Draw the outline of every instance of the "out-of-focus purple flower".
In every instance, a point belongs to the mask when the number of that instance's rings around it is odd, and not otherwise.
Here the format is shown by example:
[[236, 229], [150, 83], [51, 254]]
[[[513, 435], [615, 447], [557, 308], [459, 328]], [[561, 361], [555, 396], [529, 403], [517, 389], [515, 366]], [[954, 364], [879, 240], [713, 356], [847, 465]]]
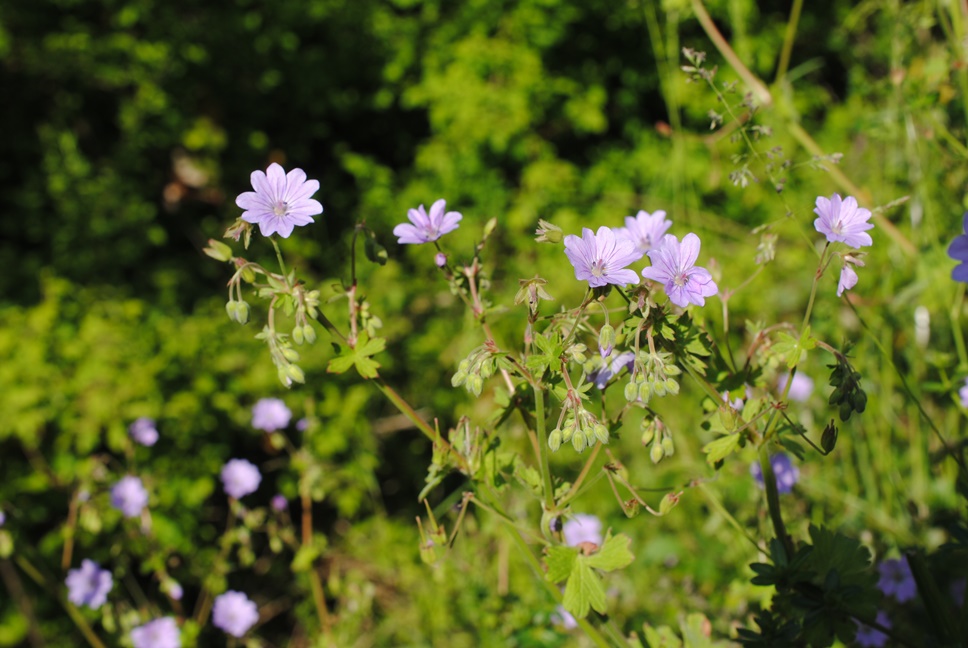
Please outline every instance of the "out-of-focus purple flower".
[[[770, 459], [770, 463], [776, 479], [777, 491], [782, 494], [790, 493], [799, 478], [799, 470], [787, 454], [780, 452], [773, 455]], [[758, 461], [754, 461], [750, 467], [750, 472], [760, 487], [763, 487], [764, 482], [761, 468]]]
[[295, 426], [297, 430], [301, 432], [305, 432], [309, 427], [310, 422], [309, 419], [304, 417], [298, 420]]
[[956, 237], [950, 245], [947, 252], [949, 256], [955, 260], [961, 262], [952, 271], [951, 275], [953, 280], [957, 281], [968, 282], [968, 211], [963, 215], [963, 225], [962, 229], [964, 233]]
[[224, 490], [229, 496], [238, 499], [256, 491], [261, 481], [261, 475], [259, 469], [246, 459], [231, 459], [224, 465], [220, 475]]
[[723, 402], [729, 405], [733, 410], [738, 411], [742, 411], [744, 405], [742, 397], [737, 397], [731, 401], [729, 399], [729, 392], [725, 390], [722, 394], [722, 398]]
[[[799, 402], [804, 402], [808, 400], [812, 393], [814, 386], [814, 381], [808, 376], [799, 372], [794, 374], [793, 381], [789, 388], [788, 399]], [[786, 373], [779, 376], [777, 380], [777, 390], [782, 395], [789, 379], [789, 374]]]
[[626, 226], [621, 228], [613, 228], [617, 235], [631, 239], [640, 258], [659, 244], [667, 231], [672, 225], [671, 221], [666, 220], [666, 212], [661, 210], [656, 211], [651, 214], [640, 210], [635, 217], [629, 216], [625, 218]]
[[964, 578], [960, 578], [951, 583], [949, 591], [954, 602], [959, 606], [963, 606], [966, 592], [966, 586], [968, 586], [968, 581]]
[[[857, 632], [854, 640], [858, 646], [865, 648], [880, 648], [886, 644], [888, 640], [888, 636], [882, 632], [876, 629], [859, 622], [857, 622]], [[888, 629], [892, 629], [892, 624], [888, 614], [884, 611], [879, 611], [876, 617], [876, 622], [880, 625]]]
[[443, 268], [447, 263], [447, 255], [442, 252], [438, 252], [435, 256], [435, 265], [440, 268]]
[[244, 593], [231, 590], [222, 594], [215, 599], [212, 610], [212, 620], [214, 625], [232, 636], [241, 637], [258, 621], [259, 615], [257, 605], [248, 599]]
[[644, 277], [663, 284], [670, 301], [683, 309], [691, 303], [700, 306], [704, 306], [705, 298], [718, 294], [718, 287], [711, 275], [705, 268], [695, 266], [701, 246], [700, 238], [695, 233], [688, 233], [681, 242], [673, 235], [665, 235], [659, 245], [646, 253], [653, 265], [641, 271]]
[[578, 623], [572, 614], [567, 611], [563, 606], [559, 605], [551, 618], [556, 621], [566, 630], [571, 630], [578, 627]]
[[134, 648], [181, 648], [180, 630], [174, 617], [162, 617], [132, 629], [130, 633], [130, 637]]
[[183, 588], [178, 582], [174, 581], [169, 581], [166, 588], [166, 592], [171, 599], [180, 601], [183, 596]]
[[311, 197], [319, 188], [319, 182], [315, 180], [308, 180], [305, 172], [298, 168], [292, 170], [287, 174], [279, 164], [271, 163], [265, 173], [258, 169], [251, 174], [251, 183], [255, 191], [241, 193], [236, 200], [236, 204], [244, 210], [241, 219], [249, 223], [258, 224], [262, 235], [267, 237], [275, 233], [286, 239], [290, 236], [295, 226], [302, 226], [314, 222], [313, 216], [323, 212], [323, 207], [319, 202]]
[[959, 390], [959, 396], [962, 406], [968, 408], [968, 378], [966, 378], [965, 383]]
[[140, 417], [133, 422], [129, 427], [129, 434], [135, 442], [148, 447], [153, 446], [157, 441], [159, 436], [154, 419], [144, 417]]
[[408, 209], [408, 219], [412, 222], [397, 225], [393, 230], [393, 234], [398, 237], [398, 244], [421, 244], [435, 241], [445, 234], [457, 229], [462, 218], [462, 214], [453, 211], [445, 213], [446, 200], [438, 199], [431, 207], [429, 215], [422, 204], [416, 209]]
[[5, 523], [6, 518], [5, 514], [3, 510], [0, 510], [0, 527], [2, 527]]
[[849, 196], [842, 200], [838, 193], [828, 198], [824, 197], [817, 197], [814, 211], [818, 217], [814, 222], [816, 230], [826, 236], [828, 242], [843, 242], [851, 248], [856, 248], [872, 245], [872, 238], [866, 232], [875, 226], [868, 222], [872, 215], [870, 211], [859, 207], [855, 198]]
[[898, 602], [902, 603], [913, 599], [917, 594], [917, 586], [906, 557], [899, 559], [886, 560], [878, 565], [879, 576], [878, 587], [885, 595], [894, 597]]
[[855, 265], [863, 268], [865, 264], [861, 261], [859, 257], [855, 255], [848, 254], [843, 257], [844, 264], [842, 268], [838, 284], [837, 297], [841, 296], [845, 290], [851, 289], [858, 283], [858, 276], [855, 270], [850, 266]]
[[262, 398], [253, 406], [252, 413], [252, 425], [255, 429], [259, 429], [268, 432], [273, 432], [287, 427], [291, 419], [292, 414], [290, 410], [281, 399], [275, 398]]
[[565, 253], [574, 267], [576, 278], [581, 281], [588, 281], [589, 287], [601, 287], [608, 284], [623, 285], [638, 283], [638, 275], [625, 267], [641, 258], [631, 239], [616, 235], [612, 229], [603, 226], [598, 229], [597, 234], [588, 228], [583, 228], [581, 237], [569, 235], [564, 238]]
[[282, 512], [288, 509], [288, 501], [285, 496], [281, 494], [277, 494], [271, 498], [271, 506], [273, 510], [277, 512]]
[[124, 477], [115, 484], [111, 491], [111, 505], [120, 511], [126, 517], [130, 518], [139, 516], [147, 504], [149, 499], [148, 492], [144, 487], [141, 478], [129, 475]]
[[600, 546], [603, 540], [602, 531], [602, 523], [596, 516], [587, 514], [577, 514], [563, 525], [563, 533], [565, 544], [572, 547], [577, 546], [584, 542], [590, 542]]
[[69, 570], [65, 582], [68, 589], [68, 600], [75, 605], [79, 606], [86, 605], [93, 609], [97, 609], [106, 602], [108, 594], [113, 586], [113, 578], [109, 571], [100, 569], [99, 564], [86, 558], [82, 563], [80, 568]]
[[623, 353], [613, 356], [608, 360], [604, 361], [602, 366], [588, 375], [588, 380], [594, 383], [599, 390], [604, 389], [611, 378], [619, 373], [624, 369], [631, 369], [634, 363], [635, 355], [633, 352], [623, 352]]

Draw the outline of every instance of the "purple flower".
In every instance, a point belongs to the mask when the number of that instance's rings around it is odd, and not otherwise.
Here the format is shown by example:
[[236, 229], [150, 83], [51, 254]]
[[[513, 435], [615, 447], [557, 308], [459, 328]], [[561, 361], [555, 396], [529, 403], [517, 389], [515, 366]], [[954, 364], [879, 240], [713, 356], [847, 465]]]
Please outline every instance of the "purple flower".
[[[799, 479], [799, 470], [792, 462], [791, 458], [786, 454], [781, 452], [773, 455], [770, 459], [770, 463], [776, 479], [777, 491], [782, 494], [791, 493], [793, 487]], [[762, 472], [759, 461], [751, 463], [750, 472], [760, 487], [762, 488], [764, 483]]]
[[275, 398], [262, 398], [253, 406], [252, 413], [252, 426], [257, 429], [263, 430], [267, 432], [273, 432], [277, 430], [286, 428], [290, 422], [292, 414], [290, 410], [281, 399]]
[[126, 517], [130, 518], [139, 516], [148, 502], [148, 493], [144, 487], [141, 478], [129, 475], [118, 481], [111, 490], [111, 505], [120, 511]]
[[133, 422], [129, 427], [129, 434], [135, 442], [148, 447], [152, 446], [157, 442], [159, 435], [153, 419], [145, 417], [140, 417]]
[[271, 506], [273, 510], [277, 512], [281, 512], [285, 511], [288, 507], [288, 502], [285, 496], [281, 494], [276, 494], [271, 500]]
[[899, 559], [884, 560], [878, 567], [879, 575], [878, 587], [886, 596], [891, 596], [901, 603], [911, 600], [917, 595], [917, 586], [906, 557]]
[[6, 516], [3, 510], [0, 510], [0, 527], [2, 527], [5, 523]]
[[567, 630], [571, 630], [578, 627], [577, 621], [572, 614], [567, 611], [563, 606], [558, 605], [556, 611], [552, 616], [552, 619], [561, 624], [562, 627]]
[[862, 268], [865, 265], [858, 256], [848, 254], [843, 257], [844, 264], [842, 268], [838, 284], [837, 297], [841, 296], [844, 291], [851, 289], [858, 283], [858, 275], [851, 265], [855, 265]]
[[704, 306], [705, 298], [718, 294], [718, 287], [707, 270], [694, 265], [698, 257], [701, 245], [699, 237], [693, 233], [688, 233], [681, 242], [673, 235], [665, 235], [658, 246], [647, 253], [652, 265], [641, 272], [645, 278], [662, 283], [671, 302], [684, 309], [689, 303]]
[[604, 362], [602, 366], [588, 375], [588, 380], [594, 383], [599, 390], [604, 389], [611, 378], [619, 373], [624, 369], [630, 369], [634, 365], [635, 355], [633, 352], [625, 352], [611, 357], [610, 361]]
[[963, 216], [963, 228], [964, 234], [957, 236], [949, 246], [947, 253], [952, 259], [962, 262], [952, 270], [951, 276], [953, 280], [957, 281], [968, 282], [968, 211]]
[[966, 378], [965, 383], [959, 390], [959, 396], [962, 406], [968, 408], [968, 378]]
[[602, 533], [602, 523], [596, 516], [585, 514], [578, 514], [564, 524], [563, 529], [563, 533], [565, 544], [572, 547], [577, 546], [584, 542], [590, 542], [600, 546], [603, 540]]
[[728, 391], [724, 391], [721, 396], [724, 403], [728, 404], [732, 409], [736, 411], [741, 412], [744, 406], [743, 397], [737, 397], [730, 402]]
[[632, 240], [615, 234], [613, 230], [603, 226], [598, 229], [597, 233], [593, 233], [591, 229], [583, 228], [581, 238], [571, 234], [564, 238], [565, 252], [575, 269], [576, 280], [587, 281], [590, 287], [601, 287], [608, 284], [623, 285], [638, 283], [638, 277], [634, 271], [625, 268], [642, 256], [636, 251]]
[[462, 219], [462, 215], [457, 212], [445, 212], [446, 202], [443, 198], [433, 203], [431, 207], [429, 217], [422, 204], [416, 209], [408, 209], [408, 218], [412, 224], [406, 223], [397, 225], [393, 230], [393, 234], [398, 237], [398, 244], [420, 244], [435, 241], [445, 234], [455, 230]]
[[831, 198], [817, 197], [814, 212], [819, 216], [814, 222], [816, 230], [825, 235], [829, 243], [842, 242], [852, 248], [872, 245], [872, 237], [865, 232], [875, 226], [868, 222], [872, 215], [869, 210], [858, 207], [856, 199], [850, 196], [842, 200], [839, 194], [834, 194]]
[[665, 219], [666, 211], [659, 210], [651, 214], [640, 210], [635, 217], [625, 217], [626, 226], [621, 228], [614, 228], [615, 233], [621, 237], [625, 237], [631, 239], [636, 248], [640, 258], [660, 243], [667, 230], [671, 227], [672, 223]]
[[[871, 627], [856, 621], [858, 627], [854, 640], [858, 646], [865, 648], [879, 648], [885, 645], [888, 639], [887, 635]], [[883, 611], [879, 611], [876, 617], [876, 622], [880, 625], [888, 629], [892, 628], [892, 623], [887, 613]]]
[[255, 465], [244, 459], [232, 459], [225, 464], [221, 472], [221, 478], [225, 492], [231, 497], [238, 499], [256, 491], [261, 481], [261, 474]]
[[232, 636], [241, 637], [258, 621], [259, 615], [257, 605], [248, 599], [244, 593], [230, 590], [216, 597], [212, 610], [212, 620], [214, 625]]
[[[808, 376], [799, 372], [794, 374], [793, 381], [789, 388], [788, 399], [799, 402], [803, 402], [807, 401], [812, 393], [814, 386], [814, 381]], [[781, 395], [786, 388], [787, 382], [789, 379], [789, 373], [780, 375], [777, 381], [777, 390]]]
[[171, 617], [162, 617], [132, 629], [130, 633], [130, 637], [134, 648], [181, 648], [180, 631], [175, 619]]
[[251, 173], [251, 183], [255, 191], [242, 193], [236, 199], [236, 204], [244, 210], [241, 219], [249, 223], [258, 224], [263, 235], [267, 237], [277, 232], [282, 238], [288, 238], [296, 225], [302, 226], [314, 222], [312, 216], [323, 212], [322, 204], [310, 197], [319, 189], [319, 181], [309, 180], [302, 169], [294, 169], [287, 174], [279, 164], [271, 163], [265, 173], [258, 170]]
[[78, 606], [86, 605], [93, 609], [97, 609], [106, 602], [108, 594], [113, 586], [113, 578], [109, 571], [100, 569], [99, 564], [86, 558], [82, 563], [80, 568], [69, 570], [65, 582], [68, 589], [68, 600]]
[[178, 582], [174, 581], [170, 581], [165, 588], [168, 595], [171, 599], [179, 601], [183, 598], [183, 588]]

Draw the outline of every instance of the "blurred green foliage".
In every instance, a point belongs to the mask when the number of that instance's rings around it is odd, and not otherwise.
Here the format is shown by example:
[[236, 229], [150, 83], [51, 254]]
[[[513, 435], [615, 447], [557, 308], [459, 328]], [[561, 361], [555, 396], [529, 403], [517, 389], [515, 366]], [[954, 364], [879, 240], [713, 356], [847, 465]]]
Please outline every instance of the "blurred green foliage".
[[[844, 427], [834, 457], [804, 462], [798, 495], [782, 502], [791, 530], [804, 537], [811, 523], [849, 530], [880, 555], [917, 542], [932, 549], [944, 542], [955, 500], [954, 477], [908, 389], [952, 440], [965, 425], [953, 395], [968, 370], [961, 328], [964, 289], [951, 283], [944, 248], [960, 227], [968, 168], [964, 16], [943, 2], [809, 2], [797, 28], [790, 68], [754, 119], [772, 134], [755, 143], [761, 155], [791, 159], [780, 195], [756, 165], [757, 181], [740, 190], [728, 181], [747, 145], [710, 131], [708, 112], [724, 109], [706, 85], [685, 83], [680, 47], [706, 50], [724, 82], [738, 77], [712, 46], [686, 0], [587, 1], [243, 0], [220, 4], [145, 0], [52, 0], [0, 3], [0, 121], [5, 131], [0, 176], [0, 499], [14, 543], [39, 567], [46, 586], [24, 581], [48, 646], [75, 646], [82, 640], [48, 587], [62, 584], [64, 546], [131, 575], [125, 588], [155, 592], [153, 550], [106, 504], [109, 485], [126, 470], [147, 474], [156, 540], [167, 548], [165, 567], [193, 601], [210, 572], [228, 508], [216, 478], [223, 461], [238, 455], [270, 468], [252, 506], [264, 505], [276, 490], [296, 499], [296, 477], [248, 424], [254, 400], [282, 391], [255, 332], [227, 321], [222, 306], [226, 270], [199, 252], [239, 214], [233, 197], [248, 188], [248, 173], [275, 160], [319, 178], [325, 214], [282, 244], [288, 259], [309, 270], [327, 297], [346, 278], [351, 225], [364, 218], [391, 251], [387, 266], [364, 266], [360, 280], [390, 342], [381, 373], [443, 430], [464, 414], [484, 422], [495, 404], [448, 387], [457, 362], [482, 341], [476, 325], [438, 279], [428, 248], [397, 248], [389, 231], [412, 207], [444, 197], [465, 219], [446, 244], [460, 256], [492, 215], [500, 224], [487, 252], [494, 303], [510, 304], [519, 279], [541, 274], [557, 304], [573, 305], [583, 292], [558, 248], [532, 244], [539, 216], [575, 233], [583, 226], [616, 225], [638, 209], [666, 209], [678, 232], [697, 231], [722, 288], [737, 289], [755, 272], [753, 227], [770, 224], [779, 237], [776, 260], [729, 299], [729, 333], [716, 299], [699, 316], [742, 357], [753, 322], [800, 321], [815, 269], [813, 198], [858, 186], [869, 209], [907, 196], [907, 203], [883, 211], [853, 299], [865, 322], [834, 297], [835, 279], [826, 274], [815, 309], [814, 332], [831, 343], [849, 338], [871, 404]], [[330, 351], [323, 331], [314, 352], [304, 353], [308, 385], [283, 395], [295, 412], [314, 421], [305, 439], [321, 475], [314, 485], [318, 533], [326, 537], [327, 588], [341, 645], [556, 646], [568, 639], [551, 621], [554, 605], [515, 556], [497, 522], [473, 510], [448, 558], [431, 568], [420, 562], [414, 518], [430, 450], [368, 386], [325, 374]], [[725, 511], [760, 538], [769, 534], [761, 497], [748, 474], [749, 452], [714, 475], [704, 464], [701, 394], [683, 381], [683, 394], [658, 406], [676, 438], [677, 455], [655, 468], [632, 430], [612, 441], [636, 485], [662, 492], [704, 479], [668, 517], [626, 521], [605, 485], [599, 485], [578, 503], [634, 539], [633, 579], [610, 581], [609, 610], [642, 637], [644, 624], [686, 627], [685, 613], [704, 612], [722, 637], [767, 604], [768, 592], [749, 583], [757, 553], [739, 537]], [[772, 80], [787, 25], [789, 3], [716, 0], [705, 5], [740, 59], [761, 79]], [[258, 592], [282, 610], [259, 632], [281, 643], [312, 610], [307, 583], [287, 584], [289, 553], [273, 558], [260, 535], [252, 542], [258, 568], [220, 577], [234, 587]], [[0, 597], [0, 645], [21, 645], [30, 629], [20, 606]], [[138, 415], [157, 418], [162, 441], [152, 449], [131, 446], [125, 429]], [[494, 333], [509, 346], [520, 343], [525, 312], [495, 310]], [[827, 419], [826, 389], [818, 389], [799, 419], [818, 435]], [[844, 161], [833, 174], [816, 169], [800, 131]], [[434, 494], [438, 515], [448, 520], [462, 484], [452, 477]], [[829, 360], [814, 350], [803, 367], [821, 386]], [[555, 471], [579, 471], [574, 456], [555, 456]], [[345, 300], [326, 307], [333, 321], [345, 320]], [[270, 264], [273, 251], [257, 240], [251, 253]], [[524, 449], [520, 427], [510, 426], [506, 443]], [[530, 502], [510, 502], [515, 515], [535, 516]], [[208, 627], [198, 645], [217, 640]], [[928, 316], [927, 338], [915, 322]]]

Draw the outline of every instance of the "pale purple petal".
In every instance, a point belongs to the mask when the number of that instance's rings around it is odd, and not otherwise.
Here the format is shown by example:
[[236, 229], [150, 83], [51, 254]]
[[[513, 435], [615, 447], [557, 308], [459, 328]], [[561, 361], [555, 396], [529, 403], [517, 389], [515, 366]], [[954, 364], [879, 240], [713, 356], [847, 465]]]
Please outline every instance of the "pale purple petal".
[[564, 539], [566, 545], [574, 547], [579, 545], [584, 542], [590, 542], [600, 546], [603, 540], [602, 531], [602, 523], [595, 515], [579, 514], [564, 523], [562, 531]]
[[271, 163], [266, 172], [254, 171], [250, 177], [255, 192], [245, 192], [237, 196], [236, 203], [244, 211], [241, 217], [243, 221], [259, 225], [261, 235], [268, 236], [277, 233], [284, 238], [288, 237], [296, 226], [306, 225], [315, 221], [310, 217], [322, 213], [323, 209], [319, 202], [310, 198], [320, 187], [317, 180], [306, 180], [306, 173], [301, 169], [294, 169], [287, 174], [279, 164]]
[[216, 597], [212, 609], [212, 621], [214, 625], [228, 634], [238, 638], [242, 638], [259, 619], [258, 609], [255, 603], [249, 599], [244, 593], [230, 590]]
[[86, 558], [82, 563], [80, 568], [69, 570], [65, 583], [68, 589], [68, 600], [75, 605], [80, 606], [86, 605], [92, 609], [98, 609], [106, 602], [108, 594], [113, 586], [113, 578], [109, 571], [100, 569], [100, 564]]
[[171, 617], [162, 617], [131, 629], [130, 636], [133, 648], [181, 648], [180, 630], [175, 619]]
[[397, 225], [394, 230], [394, 234], [398, 236], [398, 244], [419, 244], [435, 241], [443, 235], [456, 229], [463, 216], [458, 212], [445, 212], [446, 202], [443, 198], [433, 202], [429, 216], [422, 205], [415, 209], [408, 210], [408, 218], [413, 225], [403, 224]]

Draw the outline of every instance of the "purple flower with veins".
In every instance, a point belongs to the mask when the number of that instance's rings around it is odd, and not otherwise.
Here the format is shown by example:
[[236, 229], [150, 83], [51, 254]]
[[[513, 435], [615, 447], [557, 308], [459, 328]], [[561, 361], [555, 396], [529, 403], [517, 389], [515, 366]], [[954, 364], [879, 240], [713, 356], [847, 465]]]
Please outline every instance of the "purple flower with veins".
[[672, 223], [665, 218], [667, 212], [659, 210], [651, 214], [640, 210], [635, 217], [629, 216], [625, 218], [626, 226], [621, 228], [613, 228], [616, 234], [631, 239], [635, 246], [640, 258], [659, 244]]
[[310, 197], [319, 189], [319, 182], [315, 180], [307, 180], [307, 175], [302, 169], [296, 168], [287, 174], [279, 164], [271, 163], [266, 172], [257, 170], [251, 173], [251, 183], [255, 191], [242, 193], [236, 199], [236, 204], [244, 210], [241, 217], [243, 221], [259, 225], [262, 235], [267, 237], [275, 233], [286, 239], [290, 236], [295, 226], [302, 226], [314, 222], [313, 216], [323, 212], [322, 204]]
[[[857, 624], [857, 631], [854, 640], [857, 645], [866, 648], [880, 648], [886, 644], [888, 640], [888, 636], [882, 632], [874, 628], [855, 621]], [[878, 624], [890, 630], [892, 626], [891, 620], [885, 611], [879, 611], [875, 619]]]
[[100, 569], [99, 564], [86, 558], [82, 563], [80, 568], [69, 570], [65, 583], [68, 589], [68, 600], [75, 605], [80, 606], [85, 605], [93, 609], [97, 609], [106, 602], [108, 594], [113, 586], [113, 578], [109, 571]]
[[631, 239], [617, 235], [611, 228], [601, 226], [596, 233], [587, 228], [583, 228], [581, 237], [569, 235], [564, 238], [565, 253], [574, 267], [576, 278], [581, 281], [587, 281], [590, 287], [601, 287], [608, 284], [623, 285], [638, 283], [638, 275], [625, 267], [641, 258]]
[[891, 596], [901, 603], [911, 600], [917, 595], [917, 586], [906, 557], [899, 559], [892, 559], [884, 561], [878, 565], [879, 576], [878, 587], [886, 596]]
[[579, 545], [584, 542], [590, 542], [600, 546], [603, 540], [602, 531], [602, 523], [596, 516], [587, 514], [578, 514], [564, 524], [562, 531], [566, 545], [574, 547]]
[[619, 373], [624, 369], [631, 370], [634, 364], [635, 356], [634, 352], [623, 352], [623, 353], [613, 356], [608, 360], [604, 360], [602, 366], [588, 375], [588, 380], [594, 383], [599, 390], [604, 389], [611, 378]]
[[432, 204], [429, 215], [422, 204], [416, 209], [408, 209], [408, 219], [412, 222], [397, 225], [393, 230], [393, 234], [398, 237], [398, 244], [421, 244], [435, 241], [445, 234], [457, 229], [459, 223], [462, 219], [462, 214], [455, 212], [445, 212], [446, 200], [440, 199]]
[[700, 238], [695, 233], [689, 233], [680, 241], [673, 235], [665, 235], [658, 247], [647, 252], [652, 265], [641, 272], [644, 277], [663, 284], [670, 301], [683, 309], [691, 303], [703, 307], [705, 298], [718, 294], [718, 287], [711, 275], [705, 268], [695, 266], [701, 246]]
[[175, 619], [171, 617], [163, 617], [154, 620], [132, 629], [130, 633], [130, 637], [134, 648], [181, 648], [180, 631]]
[[120, 511], [126, 517], [130, 518], [139, 516], [147, 504], [149, 498], [148, 493], [144, 487], [141, 478], [129, 475], [118, 481], [111, 490], [111, 505]]
[[875, 226], [868, 222], [872, 215], [870, 211], [859, 207], [855, 198], [849, 196], [842, 200], [838, 193], [829, 198], [817, 197], [814, 211], [818, 217], [814, 222], [816, 230], [825, 235], [829, 243], [842, 242], [852, 248], [872, 245], [872, 238], [866, 232]]
[[950, 245], [946, 253], [953, 259], [960, 262], [952, 271], [951, 275], [953, 280], [957, 281], [968, 282], [968, 211], [963, 216], [962, 228], [964, 233], [956, 237]]
[[224, 465], [220, 475], [224, 490], [229, 496], [238, 499], [256, 491], [261, 481], [261, 475], [259, 469], [252, 463], [244, 459], [231, 459]]
[[292, 414], [290, 410], [281, 399], [275, 398], [263, 398], [256, 402], [252, 410], [252, 427], [268, 432], [273, 432], [287, 427], [291, 419]]
[[[777, 491], [781, 494], [786, 494], [792, 492], [793, 487], [799, 479], [799, 470], [787, 454], [780, 452], [773, 455], [770, 459], [770, 464], [776, 479]], [[761, 467], [758, 461], [754, 461], [750, 467], [750, 472], [759, 486], [762, 488], [764, 484], [764, 480]]]
[[157, 442], [159, 435], [153, 419], [145, 417], [140, 417], [133, 422], [129, 427], [129, 434], [135, 442], [148, 447], [152, 446]]
[[214, 625], [228, 634], [238, 638], [242, 637], [258, 621], [259, 615], [257, 605], [248, 599], [244, 593], [230, 590], [216, 597], [212, 610], [212, 620]]

